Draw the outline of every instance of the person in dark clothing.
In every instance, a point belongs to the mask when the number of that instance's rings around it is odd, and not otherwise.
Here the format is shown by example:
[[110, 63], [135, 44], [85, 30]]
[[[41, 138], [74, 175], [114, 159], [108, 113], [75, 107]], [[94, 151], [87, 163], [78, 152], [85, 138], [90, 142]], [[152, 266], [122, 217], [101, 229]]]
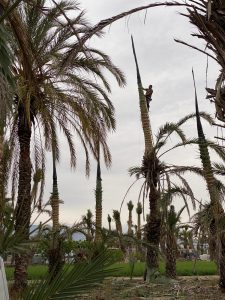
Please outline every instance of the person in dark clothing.
[[152, 96], [153, 92], [152, 85], [148, 85], [150, 86], [146, 89], [144, 89], [145, 93], [146, 102], [148, 111], [149, 111], [150, 103], [151, 100], [152, 102]]

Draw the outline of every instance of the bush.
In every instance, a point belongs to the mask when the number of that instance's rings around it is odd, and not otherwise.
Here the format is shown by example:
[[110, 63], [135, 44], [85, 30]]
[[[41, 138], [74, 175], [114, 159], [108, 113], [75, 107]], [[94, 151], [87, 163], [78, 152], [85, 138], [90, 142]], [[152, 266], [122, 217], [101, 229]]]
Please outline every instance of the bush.
[[120, 250], [122, 249], [112, 248], [107, 249], [111, 252], [111, 255], [112, 261], [116, 263], [117, 262], [122, 262], [124, 259], [124, 255], [122, 251]]

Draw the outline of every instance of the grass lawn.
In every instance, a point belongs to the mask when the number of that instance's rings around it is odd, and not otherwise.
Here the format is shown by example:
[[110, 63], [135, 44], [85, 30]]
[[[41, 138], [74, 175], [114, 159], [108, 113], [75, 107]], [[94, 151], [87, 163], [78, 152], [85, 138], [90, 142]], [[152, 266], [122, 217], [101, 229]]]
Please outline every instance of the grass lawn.
[[[197, 261], [195, 268], [195, 272], [193, 272], [194, 265], [194, 261], [177, 261], [177, 275], [180, 276], [203, 275], [217, 275], [216, 266], [214, 262], [206, 261]], [[28, 280], [35, 280], [40, 279], [44, 277], [47, 271], [47, 266], [43, 265], [33, 265], [28, 267]], [[115, 273], [114, 277], [125, 277], [130, 276], [131, 269], [129, 264], [125, 263], [116, 263], [112, 266], [120, 269]], [[140, 262], [135, 264], [133, 273], [133, 277], [143, 276], [144, 269], [145, 267], [145, 263]], [[7, 280], [13, 280], [13, 271], [14, 271], [13, 267], [6, 267], [6, 272]], [[165, 271], [165, 264], [160, 262], [160, 272], [163, 274]]]

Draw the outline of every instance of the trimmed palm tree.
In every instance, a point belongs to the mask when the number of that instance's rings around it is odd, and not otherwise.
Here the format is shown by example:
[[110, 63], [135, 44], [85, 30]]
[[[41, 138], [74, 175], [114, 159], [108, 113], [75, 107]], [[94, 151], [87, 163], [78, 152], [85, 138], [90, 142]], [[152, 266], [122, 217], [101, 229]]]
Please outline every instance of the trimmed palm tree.
[[119, 241], [120, 248], [123, 253], [126, 253], [126, 250], [122, 239], [123, 233], [121, 221], [120, 216], [120, 212], [117, 210], [113, 210], [113, 218], [115, 222], [116, 226], [116, 230]]
[[[197, 167], [179, 166], [167, 165], [161, 161], [163, 155], [177, 148], [189, 145], [195, 145], [199, 144], [198, 139], [187, 139], [181, 127], [186, 122], [190, 119], [194, 118], [197, 114], [191, 114], [174, 123], [167, 123], [159, 129], [156, 138], [155, 146], [152, 139], [151, 128], [145, 99], [142, 86], [133, 40], [132, 45], [136, 64], [138, 88], [140, 101], [141, 117], [145, 143], [145, 151], [141, 168], [139, 167], [130, 168], [130, 174], [133, 175], [140, 176], [145, 179], [144, 188], [145, 195], [149, 193], [149, 200], [150, 214], [149, 221], [146, 225], [146, 235], [149, 245], [147, 248], [147, 256], [146, 260], [147, 264], [148, 272], [147, 280], [149, 280], [152, 274], [154, 274], [158, 268], [158, 247], [160, 239], [161, 217], [159, 201], [160, 200], [159, 185], [161, 179], [164, 174], [177, 176], [182, 183], [184, 187], [187, 187], [187, 182], [181, 175], [185, 172], [189, 171], [199, 175], [204, 176], [202, 169]], [[160, 153], [168, 140], [172, 133], [176, 134], [180, 140], [180, 142], [174, 146]], [[212, 149], [224, 160], [225, 158], [225, 151], [213, 142], [207, 140], [207, 145]], [[207, 114], [203, 112], [198, 114], [212, 125], [213, 119]], [[193, 195], [190, 199], [194, 200]]]
[[141, 240], [141, 235], [142, 237], [141, 230], [141, 215], [143, 211], [141, 202], [139, 202], [138, 201], [136, 210], [137, 216], [137, 239], [140, 240]]
[[111, 232], [111, 223], [112, 219], [110, 215], [108, 214], [107, 220], [108, 222], [109, 232]]
[[161, 220], [159, 207], [158, 204], [159, 194], [157, 189], [158, 183], [158, 179], [159, 165], [158, 160], [155, 156], [153, 150], [154, 144], [149, 116], [147, 105], [142, 84], [134, 44], [132, 37], [132, 46], [136, 67], [137, 77], [137, 81], [139, 96], [139, 104], [141, 116], [141, 121], [144, 135], [145, 147], [143, 159], [143, 165], [146, 166], [147, 172], [144, 177], [148, 180], [149, 195], [150, 215], [149, 220], [146, 226], [147, 234], [147, 241], [152, 245], [147, 247], [147, 278], [149, 279], [152, 274], [154, 274], [155, 270], [158, 269], [158, 248], [160, 237]]
[[100, 242], [101, 240], [102, 220], [102, 180], [101, 176], [100, 157], [100, 152], [98, 148], [97, 168], [96, 184], [95, 197], [96, 201], [95, 214], [96, 215], [95, 218], [96, 219], [95, 224], [96, 228], [95, 235], [95, 240], [96, 242]]
[[122, 236], [123, 232], [122, 231], [122, 226], [120, 216], [120, 212], [117, 210], [113, 210], [113, 218], [115, 222], [116, 226], [116, 229], [118, 236]]
[[[222, 291], [225, 291], [225, 231], [225, 227], [223, 220], [225, 216], [223, 208], [221, 202], [221, 197], [219, 189], [215, 179], [213, 171], [207, 143], [205, 137], [199, 114], [198, 102], [197, 97], [196, 86], [195, 89], [195, 102], [196, 114], [197, 128], [199, 144], [199, 149], [201, 161], [202, 162], [203, 172], [210, 198], [210, 202], [212, 211], [212, 218], [210, 222], [210, 230], [212, 235], [216, 236], [217, 250], [218, 255], [217, 259], [220, 275], [220, 281], [219, 283]], [[194, 79], [194, 72], [193, 77]], [[195, 86], [195, 79], [194, 84]]]
[[93, 214], [90, 209], [88, 209], [86, 215], [84, 215], [82, 219], [85, 224], [87, 233], [86, 238], [87, 240], [92, 241], [93, 239], [93, 233], [94, 235], [93, 228]]
[[134, 206], [131, 200], [127, 203], [128, 211], [129, 211], [128, 224], [128, 235], [132, 235], [132, 223], [133, 225], [132, 218], [132, 211]]

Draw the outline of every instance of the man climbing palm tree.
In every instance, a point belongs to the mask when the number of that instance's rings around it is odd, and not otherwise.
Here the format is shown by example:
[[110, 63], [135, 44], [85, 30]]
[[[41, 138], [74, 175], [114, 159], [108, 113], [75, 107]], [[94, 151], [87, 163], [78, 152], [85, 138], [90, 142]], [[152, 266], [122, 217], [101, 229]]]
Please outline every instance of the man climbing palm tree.
[[149, 87], [145, 89], [144, 87], [143, 89], [145, 92], [145, 97], [148, 111], [149, 111], [150, 103], [151, 100], [152, 102], [152, 96], [153, 92], [152, 85], [149, 85]]

